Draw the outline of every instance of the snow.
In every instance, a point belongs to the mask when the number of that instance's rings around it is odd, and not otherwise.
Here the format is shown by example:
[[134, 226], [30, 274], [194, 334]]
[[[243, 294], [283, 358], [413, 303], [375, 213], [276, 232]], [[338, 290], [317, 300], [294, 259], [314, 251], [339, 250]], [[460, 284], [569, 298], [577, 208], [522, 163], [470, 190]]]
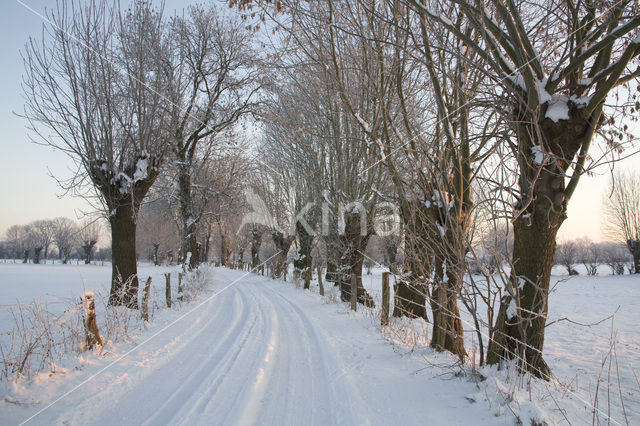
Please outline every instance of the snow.
[[191, 216], [190, 215], [187, 219], [185, 224], [187, 228], [191, 227], [195, 222], [195, 219]]
[[448, 192], [436, 190], [431, 193], [431, 198], [423, 200], [423, 204], [424, 204], [426, 208], [431, 208], [433, 205], [437, 208], [442, 208], [447, 206], [447, 210], [450, 210], [454, 204]]
[[550, 101], [546, 112], [545, 117], [550, 119], [556, 123], [561, 120], [568, 120], [569, 116], [568, 97], [563, 95], [554, 95]]
[[526, 283], [527, 282], [525, 278], [521, 277], [518, 277], [518, 288], [521, 290], [523, 290]]
[[136, 164], [136, 170], [134, 173], [133, 177], [133, 181], [136, 182], [144, 179], [147, 177], [148, 163], [148, 157], [144, 156], [146, 157], [139, 158]]
[[363, 119], [361, 117], [358, 113], [355, 113], [355, 117], [356, 119], [364, 130], [366, 131], [364, 132], [370, 133], [371, 131], [371, 127], [369, 123]]
[[503, 425], [511, 423], [503, 417], [495, 417], [484, 400], [470, 401], [464, 396], [477, 392], [476, 384], [464, 379], [442, 378], [440, 368], [427, 368], [419, 357], [401, 356], [380, 335], [378, 328], [366, 315], [350, 313], [342, 304], [330, 304], [315, 294], [299, 290], [290, 284], [236, 271], [215, 269], [212, 291], [199, 301], [178, 310], [167, 310], [138, 335], [133, 343], [114, 347], [108, 355], [86, 354], [70, 361], [55, 373], [41, 375], [31, 382], [22, 381], [9, 389], [0, 403], [4, 423], [18, 423], [28, 420], [30, 424], [157, 424], [463, 424], [475, 423]]
[[[513, 83], [524, 91], [526, 91], [526, 86], [522, 74], [518, 72], [514, 73], [516, 74], [511, 75], [507, 75], [507, 78]], [[506, 58], [502, 58], [507, 64]]]
[[581, 108], [587, 106], [591, 100], [593, 96], [594, 95], [590, 95], [586, 96], [579, 97], [575, 96], [571, 96], [570, 101], [574, 104], [579, 108]]
[[547, 102], [548, 102], [552, 101], [553, 97], [547, 92], [546, 87], [547, 80], [546, 79], [544, 80], [540, 80], [535, 82], [538, 93], [539, 100], [539, 104], [541, 105]]
[[540, 165], [546, 164], [548, 155], [544, 149], [541, 145], [535, 145], [531, 148], [531, 152], [534, 156], [533, 160], [535, 164]]
[[511, 298], [509, 305], [507, 308], [506, 313], [508, 319], [510, 320], [518, 315], [518, 308], [517, 303], [515, 299]]
[[[629, 424], [638, 424], [640, 420], [640, 385], [635, 377], [640, 377], [640, 332], [637, 327], [638, 315], [640, 311], [640, 277], [634, 275], [612, 276], [607, 266], [599, 266], [599, 276], [587, 276], [582, 266], [575, 266], [581, 275], [568, 278], [563, 268], [555, 267], [552, 272], [549, 310], [545, 335], [544, 356], [554, 376], [550, 383], [538, 381], [522, 388], [508, 379], [515, 374], [515, 365], [499, 371], [494, 367], [482, 367], [479, 372], [488, 378], [480, 385], [480, 391], [467, 397], [477, 400], [489, 399], [493, 412], [497, 415], [509, 417], [511, 409], [519, 414], [522, 424], [528, 424], [527, 415], [534, 415], [550, 424], [567, 424], [566, 416], [571, 424], [592, 424], [594, 402], [597, 398], [597, 423], [625, 424], [625, 410]], [[467, 351], [478, 355], [477, 340], [472, 318], [463, 305], [459, 303]], [[381, 268], [363, 277], [363, 283], [376, 300], [381, 300]], [[432, 325], [421, 320], [413, 320], [413, 324], [405, 326], [412, 332], [430, 335]], [[485, 351], [487, 330], [483, 327]], [[610, 408], [612, 421], [607, 421], [607, 413]], [[615, 340], [615, 355], [610, 345]], [[519, 278], [519, 286], [523, 288], [524, 280]], [[613, 318], [594, 325], [614, 314]], [[618, 376], [622, 397], [618, 390]], [[413, 346], [411, 353], [419, 351]], [[475, 281], [483, 279], [475, 275]], [[619, 374], [615, 373], [617, 362]], [[625, 402], [623, 411], [621, 400]]]
[[[603, 266], [598, 277], [578, 276], [570, 279], [558, 269], [553, 270], [544, 355], [554, 374], [552, 381], [518, 380], [513, 367], [482, 367], [478, 371], [486, 380], [479, 381], [470, 368], [459, 368], [454, 357], [429, 349], [430, 324], [423, 321], [392, 318], [392, 325], [381, 330], [375, 312], [361, 307], [353, 314], [345, 303], [336, 302], [336, 288], [325, 283], [326, 297], [318, 297], [315, 279], [310, 292], [298, 289], [292, 284], [227, 269], [214, 269], [209, 291], [193, 303], [177, 303], [173, 309], [157, 308], [151, 322], [134, 328], [130, 340], [108, 345], [105, 353], [85, 352], [58, 363], [51, 372], [13, 383], [0, 382], [0, 410], [3, 424], [21, 423], [36, 414], [29, 424], [130, 424], [155, 423], [210, 424], [507, 424], [540, 422], [581, 424], [593, 422], [593, 402], [598, 400], [597, 423], [636, 424], [640, 421], [640, 387], [635, 379], [640, 369], [640, 333], [637, 328], [637, 314], [640, 310], [639, 276], [610, 276]], [[86, 291], [95, 291], [98, 299], [110, 280], [111, 265], [41, 265], [0, 263], [0, 332], [13, 325], [5, 305], [40, 299], [53, 309], [65, 309], [61, 301], [72, 300]], [[140, 276], [154, 275], [152, 285], [157, 293], [164, 290], [163, 272], [179, 272], [179, 266], [166, 267], [140, 266]], [[477, 355], [477, 338], [469, 315], [460, 303], [466, 346], [472, 359]], [[379, 305], [382, 268], [375, 268], [372, 275], [363, 275], [363, 283]], [[627, 419], [623, 415], [618, 388], [618, 376]], [[577, 325], [595, 323], [615, 313], [612, 319], [588, 327]], [[608, 354], [615, 355], [614, 366], [609, 369]], [[98, 323], [103, 315], [97, 302]], [[613, 334], [616, 350], [609, 345]], [[613, 419], [606, 421], [609, 408]]]

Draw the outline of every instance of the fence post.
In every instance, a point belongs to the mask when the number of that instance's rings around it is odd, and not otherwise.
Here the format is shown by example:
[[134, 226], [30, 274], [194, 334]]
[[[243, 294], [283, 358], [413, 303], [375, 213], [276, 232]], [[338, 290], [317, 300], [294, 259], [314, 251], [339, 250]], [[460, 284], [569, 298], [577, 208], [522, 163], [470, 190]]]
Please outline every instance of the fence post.
[[148, 322], [149, 320], [148, 309], [148, 305], [150, 293], [150, 287], [152, 280], [152, 276], [149, 276], [146, 282], [144, 289], [144, 291], [142, 303], [142, 320]]
[[103, 345], [98, 329], [95, 311], [95, 307], [94, 292], [85, 292], [83, 296], [84, 302], [84, 324], [87, 349], [93, 349], [96, 343], [101, 346]]
[[183, 293], [183, 289], [182, 284], [183, 274], [181, 273], [179, 273], [178, 278], [178, 296], [177, 296], [179, 301], [182, 301], [184, 296]]
[[387, 326], [389, 323], [389, 317], [390, 297], [389, 276], [389, 272], [383, 272], [382, 277], [382, 303], [381, 322], [381, 326]]
[[165, 294], [166, 300], [166, 304], [167, 308], [171, 308], [172, 303], [171, 298], [171, 289], [170, 280], [171, 274], [166, 272], [165, 276], [166, 282]]
[[322, 296], [324, 296], [324, 290], [322, 278], [322, 267], [320, 264], [317, 268], [318, 277], [319, 293]]
[[357, 278], [355, 274], [351, 274], [351, 293], [350, 298], [351, 306], [351, 310], [356, 311], [357, 309]]

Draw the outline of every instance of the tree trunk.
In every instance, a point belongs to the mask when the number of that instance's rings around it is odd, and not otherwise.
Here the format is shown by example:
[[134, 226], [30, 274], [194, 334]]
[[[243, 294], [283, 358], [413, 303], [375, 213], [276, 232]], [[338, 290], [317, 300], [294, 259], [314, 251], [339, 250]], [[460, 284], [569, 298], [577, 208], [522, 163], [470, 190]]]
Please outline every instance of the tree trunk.
[[210, 253], [211, 236], [212, 232], [211, 230], [211, 226], [209, 225], [207, 229], [207, 234], [206, 232], [203, 254], [202, 258], [204, 262], [208, 262]]
[[455, 268], [445, 261], [441, 256], [437, 256], [435, 268], [435, 277], [430, 299], [431, 306], [433, 317], [433, 326], [431, 343], [431, 347], [439, 351], [446, 350], [458, 356], [462, 359], [466, 354], [464, 347], [463, 334], [463, 330], [457, 303], [458, 291], [461, 284], [461, 276], [456, 272]]
[[43, 248], [41, 247], [36, 247], [34, 248], [33, 263], [35, 264], [39, 264], [40, 262], [40, 258]]
[[341, 255], [338, 263], [337, 272], [341, 278], [340, 281], [341, 300], [347, 302], [351, 301], [351, 290], [350, 277], [355, 276], [357, 280], [357, 301], [368, 307], [374, 307], [375, 303], [362, 284], [362, 271], [366, 248], [371, 234], [367, 233], [363, 236], [360, 222], [361, 218], [359, 213], [345, 213], [344, 218], [345, 226], [344, 234], [339, 237], [341, 251]]
[[337, 264], [329, 259], [327, 259], [327, 264], [325, 276], [325, 280], [328, 282], [333, 282], [335, 286], [336, 284], [337, 286], [338, 279]]
[[631, 253], [633, 258], [634, 272], [636, 274], [640, 274], [640, 240], [636, 239], [636, 240], [630, 239], [627, 241], [627, 245]]
[[552, 214], [543, 216], [538, 214], [532, 216], [530, 226], [527, 220], [519, 219], [514, 225], [514, 240], [513, 263], [510, 282], [502, 299], [496, 322], [493, 340], [489, 344], [487, 363], [494, 364], [506, 359], [518, 358], [521, 369], [548, 380], [551, 373], [542, 356], [546, 320], [548, 309], [548, 295], [550, 276], [555, 248], [557, 230], [564, 219]]
[[158, 266], [159, 264], [158, 254], [159, 248], [159, 244], [155, 243], [153, 243], [153, 261], [155, 266]]
[[251, 242], [251, 256], [252, 268], [257, 268], [260, 264], [260, 249], [262, 241], [262, 236], [263, 232], [258, 229], [252, 229], [251, 232], [252, 237]]
[[238, 250], [238, 257], [237, 261], [239, 264], [243, 264], [244, 262], [244, 253], [245, 247], [240, 247]]
[[[424, 203], [415, 203], [406, 204], [410, 207], [401, 213], [405, 227], [405, 264], [409, 277], [398, 281], [394, 285], [394, 304], [393, 317], [405, 316], [409, 318], [423, 318], [428, 321], [426, 309], [426, 300], [428, 296], [428, 285], [432, 272], [433, 257], [432, 253], [430, 229], [434, 225], [430, 222], [435, 221], [433, 213], [426, 209]], [[395, 261], [395, 249], [397, 245], [393, 244], [390, 251], [387, 245], [387, 252], [389, 259]]]
[[181, 158], [181, 164], [178, 168], [178, 183], [180, 207], [180, 214], [183, 226], [182, 247], [185, 258], [186, 267], [190, 269], [194, 269], [198, 266], [200, 258], [197, 242], [197, 221], [194, 215], [193, 206], [193, 202], [191, 192], [191, 181], [190, 168], [188, 163], [185, 159]]
[[310, 283], [309, 276], [312, 269], [312, 253], [313, 235], [309, 234], [303, 225], [298, 222], [296, 224], [296, 230], [298, 238], [299, 246], [297, 254], [294, 260], [294, 266], [297, 274], [304, 279], [304, 289], [309, 289]]
[[219, 223], [220, 239], [220, 265], [224, 267], [228, 267], [229, 265], [231, 255], [231, 251], [227, 237], [226, 233], [224, 231], [221, 225]]
[[282, 232], [278, 231], [274, 231], [272, 234], [272, 238], [275, 246], [278, 251], [277, 255], [275, 257], [275, 266], [272, 272], [272, 278], [281, 278], [286, 280], [287, 264], [287, 256], [291, 245], [295, 237], [294, 235], [284, 236]]
[[393, 317], [400, 317], [405, 316], [409, 318], [422, 318], [428, 321], [426, 309], [427, 286], [416, 278], [415, 280], [410, 277], [407, 279], [398, 280], [394, 285], [394, 302]]
[[138, 303], [137, 299], [138, 291], [138, 283], [136, 253], [136, 224], [134, 212], [130, 201], [120, 204], [109, 218], [111, 227], [112, 249], [112, 280], [109, 304], [116, 306], [122, 305], [134, 309], [138, 309]]
[[386, 264], [390, 268], [393, 273], [396, 273], [395, 269], [396, 263], [397, 254], [398, 246], [395, 239], [395, 234], [394, 236], [386, 237], [384, 240], [384, 255]]
[[[522, 169], [519, 183], [521, 195], [531, 193], [530, 201], [520, 202], [515, 208], [524, 210], [514, 223], [514, 243], [511, 276], [501, 303], [492, 340], [488, 346], [487, 364], [495, 364], [507, 359], [518, 358], [521, 369], [548, 380], [551, 373], [542, 356], [546, 320], [548, 309], [548, 293], [558, 230], [566, 217], [566, 204], [564, 182], [564, 172], [571, 163], [558, 156], [551, 159], [543, 158], [543, 166], [533, 164]], [[573, 158], [581, 143], [580, 129], [584, 129], [585, 123], [572, 111], [572, 119], [568, 121], [561, 120], [559, 124], [545, 122], [542, 126], [548, 141], [552, 141], [554, 150], [566, 158]], [[520, 146], [528, 140], [531, 128], [528, 133], [522, 130], [518, 136]]]
[[93, 240], [89, 241], [85, 241], [82, 247], [85, 259], [84, 258], [84, 263], [86, 264], [90, 264], [92, 259], [93, 249], [97, 241]]

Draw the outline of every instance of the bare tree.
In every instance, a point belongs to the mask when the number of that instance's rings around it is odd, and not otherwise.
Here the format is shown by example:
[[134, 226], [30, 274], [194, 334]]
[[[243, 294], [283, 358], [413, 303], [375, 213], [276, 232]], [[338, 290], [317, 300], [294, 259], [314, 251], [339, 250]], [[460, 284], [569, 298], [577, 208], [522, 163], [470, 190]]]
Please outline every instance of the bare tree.
[[606, 220], [606, 224], [609, 235], [617, 241], [625, 242], [627, 247], [633, 258], [633, 267], [636, 274], [640, 273], [640, 174], [637, 172], [616, 172], [611, 180], [608, 195], [604, 202], [604, 208]]
[[601, 248], [603, 255], [603, 262], [611, 268], [611, 273], [617, 275], [623, 275], [624, 273], [625, 265], [630, 257], [626, 245], [617, 243], [604, 243]]
[[10, 255], [13, 259], [17, 259], [22, 258], [24, 253], [27, 249], [28, 243], [28, 228], [22, 225], [13, 225], [7, 229], [5, 238], [8, 246], [8, 250]]
[[82, 250], [85, 265], [86, 264], [90, 264], [92, 260], [97, 242], [101, 239], [102, 227], [99, 220], [86, 219], [80, 226], [78, 233], [78, 241]]
[[73, 249], [78, 243], [79, 235], [79, 230], [76, 223], [70, 219], [64, 217], [60, 217], [53, 220], [54, 224], [54, 235], [53, 239], [58, 249], [59, 255], [65, 265], [68, 263]]
[[137, 243], [140, 251], [145, 250], [149, 250], [150, 254], [149, 258], [157, 265], [167, 258], [169, 252], [177, 252], [180, 247], [180, 238], [178, 230], [171, 213], [171, 207], [165, 198], [158, 198], [144, 203], [140, 211], [140, 216], [137, 225], [138, 238]]
[[557, 263], [565, 267], [569, 275], [578, 275], [578, 272], [574, 269], [575, 264], [579, 261], [580, 249], [579, 245], [574, 241], [568, 241], [557, 245], [555, 253], [556, 264]]
[[94, 0], [82, 5], [66, 0], [60, 0], [55, 8], [49, 12], [43, 40], [30, 39], [24, 53], [25, 74], [23, 87], [26, 99], [25, 114], [38, 141], [63, 151], [73, 159], [78, 167], [75, 176], [67, 183], [67, 187], [96, 193], [105, 215], [110, 222], [113, 259], [110, 303], [137, 308], [138, 283], [135, 250], [136, 221], [140, 204], [157, 176], [166, 151], [167, 129], [165, 117], [166, 98], [163, 94], [167, 86], [164, 69], [166, 50], [161, 13], [148, 3], [136, 0], [129, 9], [122, 10], [117, 2]]
[[255, 99], [260, 86], [259, 75], [256, 65], [258, 56], [252, 45], [252, 34], [241, 21], [218, 13], [216, 6], [207, 7], [191, 6], [185, 16], [174, 16], [171, 21], [172, 54], [168, 69], [172, 108], [170, 113], [172, 134], [170, 140], [177, 177], [177, 197], [180, 213], [179, 218], [182, 224], [183, 252], [190, 260], [186, 267], [195, 268], [200, 261], [200, 255], [197, 251], [198, 226], [203, 219], [194, 199], [203, 195], [209, 189], [194, 182], [197, 169], [205, 168], [212, 149], [216, 146], [219, 151], [227, 140], [220, 141], [220, 134], [235, 124], [245, 115], [255, 111], [257, 105]]
[[580, 263], [582, 263], [586, 270], [588, 275], [592, 276], [597, 275], [598, 266], [602, 259], [602, 255], [600, 246], [587, 238], [582, 238], [577, 241], [578, 249], [578, 258]]
[[53, 242], [54, 233], [55, 227], [55, 223], [51, 220], [39, 220], [31, 223], [31, 230], [37, 242], [37, 245], [43, 249], [44, 253], [44, 258], [47, 259], [49, 252], [49, 248]]
[[[471, 39], [435, 8], [417, 0], [411, 0], [416, 10], [436, 25], [440, 25], [454, 33], [467, 49], [473, 49], [484, 59], [496, 81], [498, 104], [510, 106], [503, 112], [514, 136], [513, 142], [508, 142], [519, 165], [518, 195], [514, 218], [514, 245], [512, 277], [502, 301], [495, 334], [488, 353], [490, 363], [497, 363], [506, 358], [518, 357], [522, 362], [522, 369], [548, 379], [550, 372], [542, 356], [548, 300], [549, 281], [557, 231], [566, 217], [566, 207], [582, 175], [588, 167], [589, 150], [594, 134], [599, 131], [629, 139], [620, 128], [613, 128], [617, 121], [604, 118], [605, 101], [614, 90], [637, 78], [640, 71], [629, 66], [639, 53], [640, 39], [635, 35], [640, 21], [637, 4], [633, 1], [561, 3], [552, 0], [527, 4], [526, 9], [513, 0], [472, 3], [454, 0], [446, 4], [455, 4], [481, 36], [481, 41]], [[620, 141], [608, 138], [613, 149], [620, 150]], [[518, 316], [511, 315], [512, 299], [518, 308]], [[619, 97], [611, 105], [624, 106], [625, 100]]]

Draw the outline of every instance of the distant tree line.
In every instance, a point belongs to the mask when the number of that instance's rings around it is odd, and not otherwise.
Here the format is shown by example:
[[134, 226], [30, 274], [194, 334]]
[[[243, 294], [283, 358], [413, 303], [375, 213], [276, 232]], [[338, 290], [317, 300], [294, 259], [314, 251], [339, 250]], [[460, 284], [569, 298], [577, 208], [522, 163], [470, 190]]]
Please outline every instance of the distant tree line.
[[595, 243], [588, 239], [584, 238], [558, 243], [554, 259], [554, 265], [563, 267], [569, 275], [578, 275], [579, 273], [576, 269], [576, 265], [583, 265], [587, 275], [597, 275], [603, 272], [598, 270], [600, 266], [609, 266], [611, 274], [621, 275], [628, 271], [628, 273], [634, 273], [633, 258], [626, 245], [622, 243], [606, 242]]
[[60, 217], [53, 219], [36, 220], [26, 225], [13, 225], [6, 231], [4, 240], [0, 240], [0, 258], [9, 259], [21, 259], [23, 263], [31, 262], [37, 265], [44, 260], [57, 258], [66, 264], [72, 259], [81, 259], [87, 264], [96, 258], [103, 260], [111, 257], [107, 250], [97, 250], [96, 245], [101, 238], [102, 228], [100, 223], [90, 219], [80, 223], [65, 217]]

